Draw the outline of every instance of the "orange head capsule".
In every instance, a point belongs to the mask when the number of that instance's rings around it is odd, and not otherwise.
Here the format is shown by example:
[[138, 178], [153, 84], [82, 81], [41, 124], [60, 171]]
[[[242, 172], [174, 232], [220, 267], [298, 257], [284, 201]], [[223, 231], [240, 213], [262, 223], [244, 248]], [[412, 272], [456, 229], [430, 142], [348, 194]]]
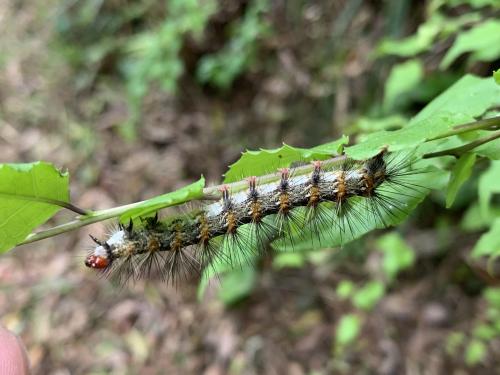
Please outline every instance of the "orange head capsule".
[[105, 257], [97, 255], [91, 254], [85, 259], [85, 265], [90, 268], [99, 269], [103, 269], [108, 267], [110, 263], [109, 261], [110, 260]]
[[112, 258], [112, 246], [122, 241], [125, 235], [125, 229], [121, 229], [121, 230], [117, 232], [107, 241], [101, 241], [91, 235], [90, 236], [93, 241], [98, 245], [91, 254], [89, 254], [85, 260], [85, 265], [90, 268], [99, 269], [104, 269], [111, 265]]

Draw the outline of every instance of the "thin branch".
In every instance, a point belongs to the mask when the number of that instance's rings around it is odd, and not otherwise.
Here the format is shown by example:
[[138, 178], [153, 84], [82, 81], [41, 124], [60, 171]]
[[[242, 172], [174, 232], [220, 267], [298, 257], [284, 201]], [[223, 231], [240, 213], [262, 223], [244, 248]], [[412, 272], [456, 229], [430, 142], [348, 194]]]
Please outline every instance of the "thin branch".
[[425, 159], [444, 156], [453, 156], [457, 158], [470, 151], [477, 147], [494, 140], [500, 137], [500, 130], [488, 136], [478, 139], [472, 142], [459, 147], [453, 148], [432, 153], [423, 154], [423, 158]]
[[71, 221], [46, 230], [30, 234], [26, 239], [17, 245], [17, 246], [38, 241], [44, 239], [60, 234], [91, 224], [119, 216], [130, 209], [138, 206], [144, 202], [137, 202], [135, 203], [116, 207], [104, 210], [92, 212], [91, 214], [77, 217], [76, 219]]
[[495, 130], [500, 128], [500, 116], [495, 117], [476, 121], [469, 123], [455, 126], [449, 131], [434, 137], [427, 139], [427, 141], [432, 141], [440, 139], [449, 137], [455, 135], [457, 135], [476, 130]]

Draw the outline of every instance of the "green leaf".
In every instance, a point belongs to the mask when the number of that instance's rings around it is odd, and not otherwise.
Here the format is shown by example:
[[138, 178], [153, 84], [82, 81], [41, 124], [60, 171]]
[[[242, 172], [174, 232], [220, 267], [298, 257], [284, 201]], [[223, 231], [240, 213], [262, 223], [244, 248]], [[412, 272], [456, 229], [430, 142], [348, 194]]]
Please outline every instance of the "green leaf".
[[460, 188], [464, 182], [468, 180], [471, 174], [476, 158], [476, 153], [467, 153], [462, 155], [456, 163], [451, 172], [450, 179], [448, 186], [447, 194], [446, 199], [446, 209], [451, 207]]
[[[202, 276], [198, 285], [197, 292], [197, 297], [200, 302], [202, 300], [208, 287], [211, 282], [215, 282], [214, 276], [219, 276], [224, 274], [233, 270], [232, 265], [228, 262], [224, 262], [214, 262], [208, 266], [204, 268], [202, 272]], [[219, 279], [216, 280], [219, 281]]]
[[500, 84], [500, 69], [497, 69], [497, 70], [493, 72], [493, 76], [495, 81], [499, 86]]
[[415, 260], [415, 252], [404, 240], [401, 235], [396, 232], [392, 232], [378, 238], [376, 245], [382, 251], [384, 255], [382, 264], [384, 272], [390, 281], [399, 273], [399, 272], [412, 266]]
[[172, 206], [181, 204], [193, 200], [203, 198], [203, 189], [205, 185], [205, 180], [202, 176], [198, 181], [173, 192], [161, 195], [144, 201], [122, 214], [120, 217], [120, 222], [126, 222], [130, 219], [136, 219], [134, 218], [144, 217], [161, 209]]
[[495, 256], [500, 254], [500, 216], [493, 223], [489, 231], [482, 235], [479, 240], [474, 247], [471, 254], [473, 257], [490, 256]]
[[302, 267], [306, 263], [306, 259], [303, 253], [297, 252], [285, 252], [277, 254], [273, 260], [273, 268], [277, 269], [290, 268], [298, 268]]
[[487, 352], [487, 348], [485, 344], [481, 341], [476, 339], [472, 339], [469, 343], [466, 348], [465, 355], [465, 361], [467, 365], [472, 366], [476, 365], [484, 360], [486, 356]]
[[385, 290], [384, 284], [378, 281], [372, 281], [367, 283], [364, 287], [358, 290], [354, 295], [352, 301], [354, 306], [359, 309], [363, 310], [368, 311], [372, 310], [373, 308], [380, 300], [384, 296]]
[[394, 40], [388, 39], [383, 41], [377, 48], [377, 54], [381, 55], [385, 54], [405, 57], [414, 56], [428, 49], [432, 45], [434, 40], [438, 35], [442, 28], [442, 22], [441, 18], [433, 17], [425, 23], [420, 25], [415, 35], [399, 40]]
[[483, 217], [478, 202], [474, 202], [469, 206], [460, 223], [460, 228], [466, 231], [471, 232], [475, 232], [487, 229], [490, 227], [495, 217], [500, 217], [500, 206], [490, 207], [490, 211], [491, 215], [488, 217]]
[[2, 214], [0, 218], [0, 253], [7, 251], [23, 240], [37, 227], [45, 222], [62, 208], [42, 201], [47, 200], [56, 200], [69, 203], [69, 174], [61, 172], [50, 163], [38, 162], [28, 164], [6, 164], [0, 165], [0, 210]]
[[500, 193], [500, 161], [493, 161], [490, 166], [488, 170], [480, 176], [479, 181], [478, 191], [479, 195], [479, 201], [482, 217], [489, 217], [491, 209], [490, 208], [490, 201], [494, 194]]
[[224, 241], [219, 238], [219, 242], [213, 245], [220, 247], [220, 256], [214, 258], [210, 264], [203, 268], [202, 277], [197, 293], [198, 299], [202, 298], [211, 279], [215, 276], [223, 276], [231, 273], [235, 270], [255, 267], [257, 259], [257, 254], [255, 250], [259, 245], [257, 237], [251, 234], [251, 226], [249, 224], [238, 227], [238, 236], [244, 240], [240, 240], [236, 248], [232, 241]]
[[223, 275], [218, 295], [219, 299], [227, 306], [232, 305], [238, 302], [249, 295], [252, 291], [255, 285], [257, 278], [256, 270], [253, 267], [247, 266], [241, 269], [236, 268], [228, 272]]
[[440, 64], [440, 69], [446, 69], [462, 54], [466, 52], [473, 52], [470, 58], [473, 61], [492, 61], [496, 59], [500, 56], [500, 21], [493, 19], [481, 23], [467, 31], [460, 33], [456, 39], [452, 47], [450, 48]]
[[354, 284], [350, 281], [342, 280], [338, 285], [336, 289], [336, 293], [338, 297], [342, 299], [346, 299], [350, 297], [353, 293], [355, 289], [355, 288]]
[[423, 77], [424, 71], [421, 61], [417, 59], [412, 59], [394, 66], [391, 71], [385, 85], [384, 102], [384, 106], [387, 111], [398, 106], [404, 98], [404, 94], [408, 93], [420, 83]]
[[490, 159], [491, 160], [500, 160], [500, 139], [496, 139], [483, 145], [479, 147], [474, 150], [477, 155], [483, 156]]
[[243, 178], [254, 175], [257, 176], [275, 172], [277, 168], [289, 167], [294, 162], [301, 161], [324, 160], [340, 153], [343, 145], [348, 142], [348, 137], [344, 136], [335, 141], [309, 149], [297, 148], [291, 146], [285, 145], [277, 149], [254, 151], [249, 150], [243, 153], [239, 160], [231, 166], [225, 176], [224, 182], [228, 183], [240, 180]]
[[477, 338], [485, 341], [494, 339], [497, 335], [497, 333], [495, 327], [491, 325], [482, 323], [476, 326], [473, 331], [473, 336]]
[[411, 149], [412, 150], [423, 143], [428, 139], [441, 135], [449, 131], [453, 126], [474, 121], [476, 117], [480, 116], [490, 108], [500, 105], [500, 87], [490, 78], [480, 78], [470, 75], [466, 75], [461, 79], [431, 102], [403, 128], [395, 131], [382, 131], [371, 134], [361, 143], [345, 148], [345, 153], [355, 159], [361, 160], [373, 156], [385, 146], [389, 146], [389, 151], [395, 151]]
[[483, 297], [485, 298], [489, 305], [490, 305], [500, 311], [500, 288], [498, 287], [490, 287], [485, 289], [483, 293]]
[[352, 343], [358, 336], [360, 332], [362, 323], [360, 317], [354, 314], [345, 314], [340, 320], [336, 329], [335, 341], [338, 346], [344, 347]]

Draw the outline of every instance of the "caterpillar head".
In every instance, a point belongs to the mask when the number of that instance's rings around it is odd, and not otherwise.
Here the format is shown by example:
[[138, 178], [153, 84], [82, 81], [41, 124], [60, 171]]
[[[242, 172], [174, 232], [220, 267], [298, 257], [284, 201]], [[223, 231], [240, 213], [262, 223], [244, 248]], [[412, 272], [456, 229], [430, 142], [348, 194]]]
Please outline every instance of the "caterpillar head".
[[116, 232], [106, 241], [101, 241], [91, 235], [90, 236], [91, 238], [97, 245], [91, 253], [86, 257], [85, 261], [85, 265], [90, 268], [99, 269], [104, 269], [110, 266], [112, 262], [113, 258], [113, 250], [118, 247], [122, 245], [127, 236], [127, 230], [122, 227], [119, 228], [121, 229]]
[[114, 258], [113, 256], [114, 250], [122, 246], [132, 233], [133, 224], [131, 219], [126, 227], [120, 223], [117, 231], [106, 241], [101, 241], [90, 234], [91, 238], [97, 245], [91, 253], [85, 258], [85, 265], [90, 268], [99, 269], [105, 269], [110, 266]]

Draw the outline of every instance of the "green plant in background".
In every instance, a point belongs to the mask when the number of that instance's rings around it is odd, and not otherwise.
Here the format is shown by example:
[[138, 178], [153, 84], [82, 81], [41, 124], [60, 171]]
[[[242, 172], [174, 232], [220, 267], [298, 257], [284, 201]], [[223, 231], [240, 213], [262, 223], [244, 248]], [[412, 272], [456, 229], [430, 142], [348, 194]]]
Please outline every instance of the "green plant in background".
[[334, 348], [335, 348], [334, 356], [338, 356], [342, 355], [342, 353], [349, 345], [353, 344], [361, 332], [362, 320], [359, 315], [354, 314], [350, 313], [345, 315], [340, 318], [338, 324], [336, 328]]
[[485, 21], [479, 11], [466, 12], [454, 17], [447, 16], [442, 9], [446, 7], [455, 7], [462, 4], [468, 4], [474, 8], [490, 7], [494, 9], [500, 9], [500, 4], [496, 1], [486, 1], [482, 2], [472, 1], [461, 1], [435, 0], [427, 3], [427, 20], [419, 26], [417, 32], [413, 35], [403, 39], [388, 39], [382, 42], [377, 49], [377, 55], [394, 55], [402, 57], [412, 57], [430, 50], [436, 43], [452, 36], [456, 37], [452, 47], [447, 52], [439, 67], [446, 68], [464, 52], [473, 52], [469, 58], [469, 62], [480, 61], [494, 61], [500, 52], [498, 45], [498, 33], [500, 25], [495, 19]]
[[242, 19], [231, 25], [230, 39], [226, 45], [216, 53], [203, 56], [199, 63], [197, 70], [197, 74], [198, 80], [202, 83], [210, 83], [223, 89], [228, 89], [234, 79], [244, 71], [254, 64], [260, 40], [270, 34], [270, 24], [266, 21], [264, 17], [270, 6], [270, 2], [263, 0], [255, 0], [249, 6]]
[[187, 0], [168, 0], [167, 5], [167, 15], [163, 23], [156, 29], [140, 32], [129, 39], [124, 47], [126, 55], [122, 64], [122, 68], [127, 82], [127, 88], [130, 98], [131, 118], [128, 124], [124, 129], [127, 134], [132, 135], [134, 127], [138, 120], [141, 112], [142, 100], [146, 94], [151, 84], [155, 84], [167, 92], [175, 92], [178, 79], [184, 71], [184, 65], [179, 55], [185, 36], [189, 34], [196, 38], [201, 36], [210, 17], [217, 10], [215, 1]]
[[[484, 62], [497, 60], [500, 56], [500, 23], [497, 19], [484, 16], [484, 9], [495, 11], [500, 8], [500, 3], [493, 1], [457, 1], [436, 0], [426, 3], [426, 19], [418, 28], [415, 34], [400, 39], [388, 38], [382, 40], [376, 48], [373, 57], [376, 61], [398, 58], [392, 67], [385, 83], [383, 103], [375, 103], [370, 112], [373, 117], [362, 117], [354, 122], [349, 132], [368, 132], [376, 130], [401, 128], [412, 112], [410, 107], [427, 102], [455, 82], [466, 71], [465, 67], [479, 61]], [[446, 10], [468, 3], [473, 9], [448, 17]], [[439, 63], [429, 64], [430, 55], [435, 56], [437, 45], [451, 43], [444, 53], [438, 53]], [[457, 60], [465, 54], [469, 54], [464, 63], [457, 64]], [[457, 68], [451, 69], [454, 63]]]
[[458, 355], [463, 355], [465, 363], [469, 366], [474, 366], [485, 360], [488, 352], [488, 345], [491, 340], [500, 336], [500, 288], [490, 288], [484, 290], [482, 296], [486, 305], [485, 314], [476, 318], [474, 324], [469, 329], [462, 331], [456, 331], [449, 334], [446, 340], [446, 351], [448, 355], [455, 357]]
[[124, 30], [132, 30], [131, 24], [154, 11], [154, 1], [142, 1], [133, 3], [126, 7], [118, 7], [117, 3], [98, 0], [91, 0], [83, 2], [76, 2], [71, 0], [62, 1], [57, 10], [55, 21], [55, 29], [58, 37], [54, 44], [57, 51], [75, 68], [75, 84], [78, 90], [87, 89], [92, 86], [103, 69], [117, 58], [121, 59], [121, 50], [131, 34]]
[[348, 313], [339, 318], [334, 344], [335, 348], [335, 355], [341, 355], [344, 351], [348, 350], [353, 341], [344, 339], [351, 336], [341, 331], [354, 332], [359, 332], [362, 328], [363, 314], [370, 313], [384, 296], [386, 292], [392, 285], [400, 272], [411, 267], [415, 260], [415, 252], [404, 240], [401, 235], [396, 232], [391, 232], [381, 236], [377, 239], [376, 246], [382, 254], [381, 280], [374, 279], [366, 282], [363, 286], [355, 285], [351, 280], [343, 280], [337, 285], [336, 294], [340, 301], [349, 301], [355, 309], [357, 313]]
[[[72, 2], [65, 2], [57, 19], [57, 27], [60, 37], [59, 49], [78, 71], [76, 84], [81, 88], [87, 88], [93, 84], [102, 67], [112, 62], [123, 76], [129, 99], [130, 118], [121, 128], [123, 134], [129, 139], [135, 136], [135, 127], [139, 121], [142, 113], [143, 99], [153, 86], [171, 94], [177, 93], [179, 79], [185, 71], [185, 64], [179, 53], [188, 38], [200, 39], [212, 15], [218, 11], [217, 0], [167, 0], [159, 4], [152, 1], [139, 2], [127, 7], [116, 9], [100, 0], [93, 0], [76, 4]], [[252, 0], [248, 5], [242, 17], [228, 26], [228, 39], [224, 47], [217, 52], [203, 55], [196, 66], [198, 81], [203, 84], [207, 83], [227, 90], [235, 78], [253, 66], [255, 61], [260, 41], [270, 34], [270, 23], [264, 18], [271, 4], [264, 0]], [[156, 21], [146, 27], [141, 27], [140, 19], [148, 17]], [[157, 16], [163, 14], [163, 20]]]
[[[376, 59], [382, 59], [386, 56], [398, 56], [400, 61], [393, 66], [386, 81], [382, 105], [373, 111], [378, 117], [357, 119], [353, 127], [353, 131], [376, 131], [382, 129], [397, 129], [405, 126], [408, 109], [416, 103], [422, 103], [451, 83], [463, 68], [459, 65], [458, 71], [449, 69], [464, 54], [469, 54], [464, 63], [470, 65], [478, 61], [493, 61], [500, 58], [500, 22], [496, 19], [484, 19], [478, 9], [486, 7], [500, 10], [500, 1], [453, 1], [437, 0], [428, 3], [427, 20], [419, 26], [415, 34], [403, 39], [387, 39], [377, 47]], [[482, 148], [483, 155], [472, 152], [463, 154], [458, 158], [451, 171], [446, 194], [446, 208], [452, 207], [460, 191], [473, 178], [479, 180], [476, 198], [470, 203], [470, 208], [464, 219], [463, 226], [469, 226], [469, 232], [489, 228], [481, 237], [471, 252], [473, 258], [488, 257], [492, 263], [500, 250], [500, 215], [497, 206], [492, 199], [494, 195], [499, 193], [500, 170], [496, 167], [500, 145], [497, 141], [490, 145]], [[489, 341], [500, 336], [500, 332], [494, 330], [494, 322], [488, 324], [479, 322], [468, 340], [464, 332], [456, 332], [450, 335], [447, 341], [447, 351], [456, 355], [459, 348], [463, 348], [466, 365], [473, 366], [483, 361], [487, 354]], [[391, 281], [400, 270], [409, 267], [415, 262], [415, 253], [397, 233], [393, 232], [379, 238], [376, 245], [385, 253], [382, 263], [383, 271]], [[435, 68], [429, 67], [425, 61], [425, 54], [433, 49], [438, 42], [442, 42], [452, 39], [451, 47], [443, 54], [440, 64]], [[354, 300], [356, 287], [349, 281], [343, 281], [337, 288], [338, 298]], [[478, 10], [462, 13], [452, 18], [444, 14], [444, 8], [457, 6], [467, 4]], [[493, 160], [487, 169], [478, 176], [471, 177], [475, 165], [482, 156], [491, 157]], [[499, 292], [491, 288], [484, 291], [488, 301]], [[495, 315], [495, 307], [489, 301], [489, 314]], [[495, 82], [500, 83], [498, 71], [494, 73]], [[375, 294], [364, 298], [368, 303]], [[497, 111], [493, 110], [489, 116], [497, 115]], [[335, 342], [338, 347], [345, 348], [341, 343]], [[363, 135], [361, 139], [366, 140], [370, 135]], [[458, 140], [449, 140], [451, 145]]]

